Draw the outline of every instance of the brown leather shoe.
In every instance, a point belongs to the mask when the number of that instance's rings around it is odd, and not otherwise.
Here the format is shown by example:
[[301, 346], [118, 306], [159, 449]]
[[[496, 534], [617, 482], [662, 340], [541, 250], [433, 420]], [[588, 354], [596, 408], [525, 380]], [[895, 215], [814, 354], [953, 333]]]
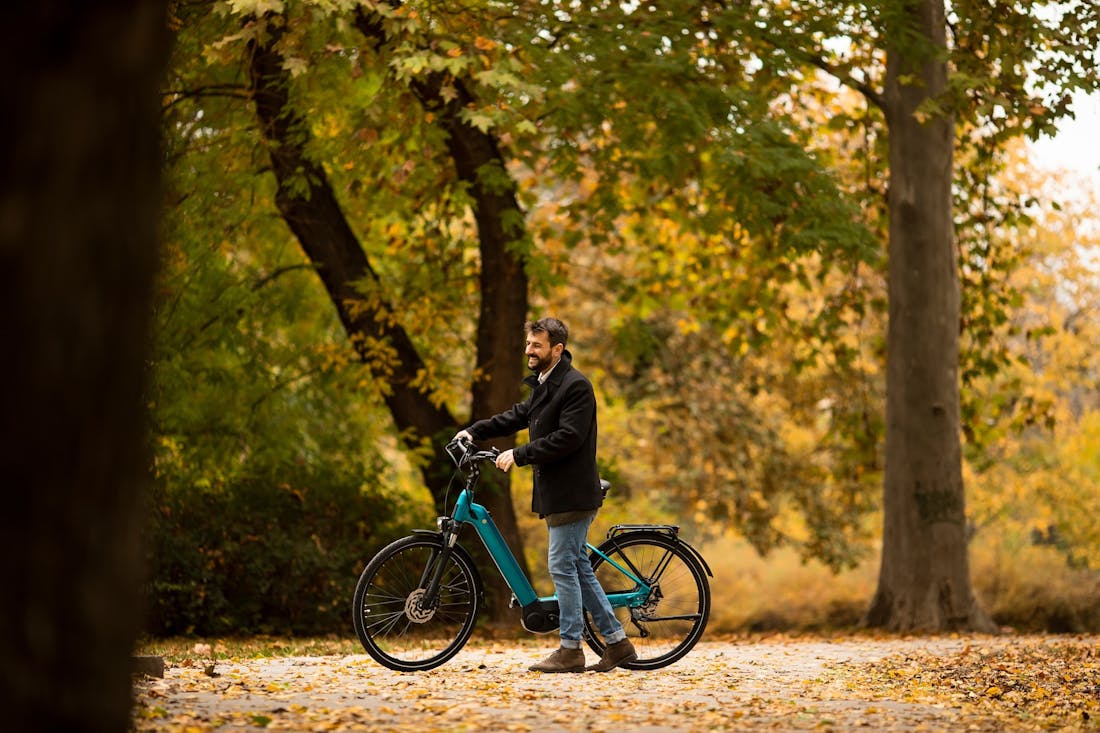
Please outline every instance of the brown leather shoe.
[[530, 671], [553, 673], [585, 672], [585, 659], [583, 649], [569, 649], [562, 647], [555, 651], [545, 660], [529, 667]]
[[636, 651], [629, 639], [624, 639], [606, 646], [599, 662], [587, 667], [587, 671], [606, 672], [622, 664], [633, 661], [637, 658]]

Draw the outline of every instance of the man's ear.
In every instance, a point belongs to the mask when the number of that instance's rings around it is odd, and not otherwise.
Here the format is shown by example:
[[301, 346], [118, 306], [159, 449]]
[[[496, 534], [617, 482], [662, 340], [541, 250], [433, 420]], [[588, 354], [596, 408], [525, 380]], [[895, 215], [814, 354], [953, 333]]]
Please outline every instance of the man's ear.
[[563, 352], [565, 347], [564, 344], [559, 343], [552, 347], [552, 353], [554, 356], [554, 358], [559, 358]]

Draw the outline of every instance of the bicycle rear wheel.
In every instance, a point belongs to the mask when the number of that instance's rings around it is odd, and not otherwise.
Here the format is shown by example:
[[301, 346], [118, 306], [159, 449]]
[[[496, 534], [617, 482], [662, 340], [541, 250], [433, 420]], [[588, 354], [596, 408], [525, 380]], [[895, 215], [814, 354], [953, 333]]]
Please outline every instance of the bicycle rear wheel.
[[[615, 608], [615, 613], [635, 648], [637, 660], [621, 665], [629, 669], [655, 669], [674, 663], [688, 653], [702, 635], [709, 617], [711, 600], [706, 571], [692, 552], [677, 540], [664, 533], [640, 531], [618, 535], [606, 541], [597, 548], [612, 560], [646, 582], [652, 589], [646, 602], [638, 608]], [[592, 553], [590, 557], [597, 578], [606, 593], [632, 591], [638, 584], [597, 553]], [[585, 612], [586, 641], [596, 653], [601, 655], [605, 646], [590, 615]]]
[[438, 667], [453, 657], [470, 638], [479, 609], [483, 589], [476, 569], [466, 552], [455, 544], [445, 561], [437, 601], [434, 605], [423, 605], [424, 589], [434, 569], [442, 558], [442, 545], [439, 536], [426, 534], [404, 537], [382, 549], [366, 566], [356, 586], [353, 604], [353, 623], [359, 639], [370, 656], [383, 665], [396, 671], [421, 671]]

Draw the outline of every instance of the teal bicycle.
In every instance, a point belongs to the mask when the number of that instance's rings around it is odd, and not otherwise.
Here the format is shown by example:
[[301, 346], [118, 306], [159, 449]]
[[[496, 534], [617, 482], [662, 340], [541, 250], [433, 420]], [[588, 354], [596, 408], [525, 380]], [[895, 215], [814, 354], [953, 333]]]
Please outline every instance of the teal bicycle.
[[[396, 671], [421, 671], [436, 668], [454, 657], [470, 638], [483, 598], [483, 582], [470, 555], [457, 541], [462, 527], [472, 526], [512, 592], [512, 606], [519, 606], [523, 628], [534, 633], [548, 633], [558, 629], [558, 604], [555, 596], [539, 597], [485, 507], [473, 501], [483, 462], [496, 460], [499, 450], [480, 450], [468, 441], [453, 441], [445, 447], [463, 484], [450, 514], [437, 519], [437, 531], [419, 530], [384, 547], [365, 567], [354, 590], [353, 621], [356, 634], [371, 658]], [[639, 656], [625, 668], [643, 670], [660, 668], [678, 661], [694, 647], [706, 629], [711, 603], [709, 580], [713, 575], [701, 554], [680, 537], [677, 525], [623, 524], [612, 527], [599, 547], [589, 544], [590, 559], [597, 577]], [[605, 649], [591, 617], [585, 612], [585, 641], [597, 655]], [[601, 480], [605, 496], [611, 485]]]

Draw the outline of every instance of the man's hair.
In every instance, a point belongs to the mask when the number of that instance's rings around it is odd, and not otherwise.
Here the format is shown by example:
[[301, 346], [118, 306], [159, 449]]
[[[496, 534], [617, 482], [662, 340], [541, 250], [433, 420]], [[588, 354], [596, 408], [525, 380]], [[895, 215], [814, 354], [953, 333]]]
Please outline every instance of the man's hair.
[[561, 321], [555, 318], [547, 317], [534, 321], [528, 321], [525, 325], [525, 331], [529, 333], [547, 333], [551, 347], [558, 344], [566, 345], [569, 333], [566, 325]]

